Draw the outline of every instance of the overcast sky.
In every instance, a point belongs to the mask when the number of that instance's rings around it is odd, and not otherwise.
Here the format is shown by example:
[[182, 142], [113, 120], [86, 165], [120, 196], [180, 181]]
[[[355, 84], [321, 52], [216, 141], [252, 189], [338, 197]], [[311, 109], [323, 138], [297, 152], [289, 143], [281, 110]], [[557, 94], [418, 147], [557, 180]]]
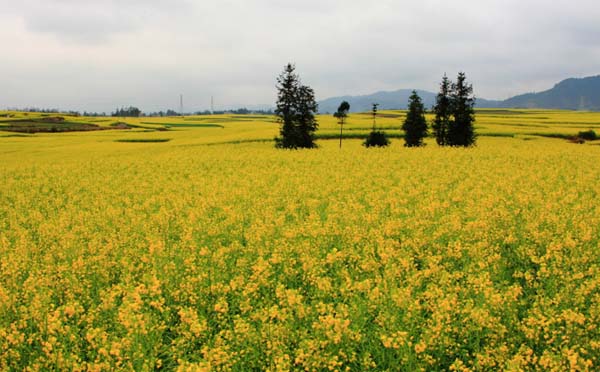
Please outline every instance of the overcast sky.
[[315, 89], [318, 99], [347, 94], [353, 95], [405, 88], [416, 88], [435, 91], [444, 72], [453, 77], [462, 69], [473, 84], [476, 96], [491, 99], [503, 99], [516, 94], [547, 89], [563, 78], [600, 75], [600, 5], [597, 0], [424, 0], [418, 1], [378, 0], [374, 2], [347, 0], [212, 0], [0, 0], [0, 107], [49, 107], [65, 109], [109, 111], [118, 106], [135, 105], [147, 111], [179, 107], [179, 94], [183, 94], [185, 110], [207, 109], [214, 94], [216, 108], [273, 103], [275, 99], [275, 79], [288, 61], [295, 62], [303, 82]]

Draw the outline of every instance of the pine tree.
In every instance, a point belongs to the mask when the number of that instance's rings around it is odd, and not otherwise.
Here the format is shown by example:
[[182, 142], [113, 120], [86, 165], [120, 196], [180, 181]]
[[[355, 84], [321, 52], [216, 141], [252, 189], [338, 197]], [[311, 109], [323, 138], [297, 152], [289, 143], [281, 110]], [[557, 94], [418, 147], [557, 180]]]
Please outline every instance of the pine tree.
[[465, 73], [461, 72], [458, 75], [456, 84], [452, 84], [451, 109], [454, 119], [449, 126], [448, 135], [449, 145], [454, 146], [460, 146], [469, 147], [475, 145], [476, 137], [474, 130], [475, 113], [474, 109], [475, 99], [472, 97], [473, 89], [472, 85], [467, 83]]
[[427, 135], [427, 123], [425, 117], [425, 110], [422, 101], [417, 92], [413, 90], [412, 94], [409, 99], [409, 109], [404, 123], [402, 128], [405, 132], [405, 147], [418, 147], [424, 145], [423, 140]]
[[314, 134], [318, 127], [318, 124], [316, 120], [316, 113], [318, 109], [318, 105], [316, 102], [313, 89], [301, 84], [298, 90], [297, 101], [296, 128], [298, 148], [312, 148], [316, 147]]
[[298, 89], [300, 84], [298, 75], [295, 72], [295, 66], [289, 63], [277, 79], [278, 99], [275, 112], [281, 125], [280, 132], [281, 137], [277, 139], [276, 147], [287, 148], [297, 148], [296, 144], [294, 140], [296, 137], [294, 133], [295, 129], [294, 122], [296, 111], [295, 107]]
[[278, 99], [275, 112], [281, 125], [280, 132], [281, 137], [276, 138], [276, 147], [292, 149], [303, 148], [311, 148], [316, 147], [314, 140], [314, 133], [318, 126], [316, 119], [316, 114], [318, 106], [315, 100], [313, 89], [307, 86], [302, 85], [298, 76], [295, 72], [295, 66], [289, 62], [277, 79]]
[[435, 117], [432, 127], [435, 138], [438, 145], [443, 146], [448, 145], [448, 131], [450, 126], [452, 113], [451, 104], [452, 84], [445, 74], [440, 85], [440, 90], [436, 98], [436, 103], [433, 109]]

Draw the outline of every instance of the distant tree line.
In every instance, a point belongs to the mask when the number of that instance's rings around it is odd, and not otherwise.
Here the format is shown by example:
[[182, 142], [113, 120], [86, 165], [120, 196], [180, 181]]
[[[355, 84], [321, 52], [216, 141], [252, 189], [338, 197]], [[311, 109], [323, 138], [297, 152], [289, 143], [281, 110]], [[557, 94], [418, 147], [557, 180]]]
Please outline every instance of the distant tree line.
[[140, 109], [136, 107], [131, 106], [129, 107], [118, 108], [114, 111], [116, 112], [111, 113], [111, 116], [116, 117], [138, 117], [143, 113]]
[[158, 117], [179, 116], [190, 115], [190, 114], [176, 112], [175, 110], [169, 109], [165, 111], [163, 111], [151, 112], [146, 114], [144, 113], [140, 114], [143, 116]]
[[104, 112], [100, 113], [96, 112], [90, 112], [84, 111], [83, 114], [83, 116], [90, 117], [104, 117], [108, 115]]
[[6, 110], [15, 112], [34, 113], [59, 114], [74, 116], [97, 117], [104, 117], [109, 116], [116, 117], [142, 117], [146, 116], [151, 117], [188, 116], [193, 115], [229, 114], [242, 115], [252, 114], [265, 115], [272, 115], [275, 113], [270, 109], [266, 110], [260, 109], [256, 110], [252, 110], [245, 108], [241, 108], [226, 110], [217, 110], [212, 112], [208, 110], [198, 111], [185, 113], [181, 113], [171, 109], [167, 109], [166, 111], [161, 111], [145, 113], [136, 107], [131, 106], [129, 107], [118, 108], [109, 115], [105, 112], [101, 112], [83, 111], [84, 112], [70, 110], [66, 111], [54, 108], [48, 108], [50, 109], [33, 107], [29, 108], [9, 108]]
[[30, 107], [28, 108], [7, 108], [8, 111], [10, 111], [28, 113], [36, 113], [57, 114], [61, 114], [73, 116], [79, 116], [81, 115], [79, 111], [75, 111], [71, 110], [66, 111], [55, 108], [50, 108], [46, 109], [42, 108]]
[[245, 115], [250, 114], [269, 115], [273, 115], [273, 110], [250, 110], [246, 108], [237, 108], [239, 109], [222, 110], [218, 110], [212, 111], [208, 110], [188, 112], [181, 113], [171, 109], [164, 111], [151, 112], [146, 114], [142, 112], [141, 116], [161, 117], [180, 116], [203, 115], [220, 115], [224, 114]]

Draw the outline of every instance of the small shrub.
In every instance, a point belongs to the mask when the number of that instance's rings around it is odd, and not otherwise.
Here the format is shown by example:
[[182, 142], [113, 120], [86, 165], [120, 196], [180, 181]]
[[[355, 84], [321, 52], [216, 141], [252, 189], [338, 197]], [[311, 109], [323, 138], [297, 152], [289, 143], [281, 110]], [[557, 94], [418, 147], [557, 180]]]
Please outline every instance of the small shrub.
[[578, 133], [577, 137], [582, 139], [584, 140], [593, 141], [598, 139], [598, 137], [595, 131], [591, 129], [587, 131], [582, 131]]
[[369, 135], [364, 142], [363, 145], [368, 148], [369, 147], [384, 147], [389, 146], [390, 142], [387, 135], [384, 131], [379, 131], [373, 130]]

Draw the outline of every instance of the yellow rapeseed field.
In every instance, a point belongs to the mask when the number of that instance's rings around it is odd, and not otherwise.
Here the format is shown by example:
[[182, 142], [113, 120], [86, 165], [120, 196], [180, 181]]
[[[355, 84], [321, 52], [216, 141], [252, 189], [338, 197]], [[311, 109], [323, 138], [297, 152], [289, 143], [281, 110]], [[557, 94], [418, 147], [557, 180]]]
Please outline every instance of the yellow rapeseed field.
[[[541, 135], [571, 135], [600, 126], [600, 114], [545, 111], [485, 110], [478, 115], [477, 129], [480, 136], [474, 149], [440, 148], [429, 138], [426, 148], [406, 149], [397, 137], [387, 149], [365, 149], [359, 139], [346, 138], [340, 150], [336, 141], [319, 140], [320, 149], [295, 151], [277, 150], [270, 141], [279, 130], [272, 117], [231, 115], [179, 118], [73, 118], [106, 126], [120, 120], [137, 126], [129, 130], [35, 134], [0, 132], [0, 370], [29, 371], [55, 370], [92, 371], [128, 370], [233, 371], [475, 370], [591, 371], [600, 369], [600, 148], [595, 141], [581, 145]], [[357, 137], [368, 132], [372, 123], [368, 115], [350, 115], [346, 132]], [[398, 135], [404, 112], [385, 112], [377, 124]], [[334, 118], [323, 115], [319, 135], [326, 138], [339, 132]]]

